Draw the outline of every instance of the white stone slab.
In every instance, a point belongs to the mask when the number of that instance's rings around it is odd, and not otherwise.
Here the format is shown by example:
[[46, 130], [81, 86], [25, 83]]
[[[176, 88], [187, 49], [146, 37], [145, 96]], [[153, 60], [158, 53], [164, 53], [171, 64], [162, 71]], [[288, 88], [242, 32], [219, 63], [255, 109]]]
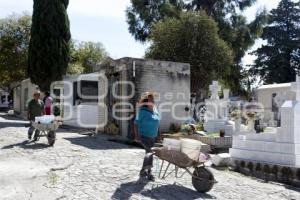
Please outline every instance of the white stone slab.
[[286, 154], [274, 153], [266, 152], [254, 151], [244, 150], [234, 149], [230, 149], [230, 156], [233, 158], [237, 159], [250, 160], [263, 162], [274, 163], [283, 165], [300, 166], [300, 155], [298, 154]]
[[226, 153], [222, 153], [224, 154], [219, 154], [212, 157], [211, 160], [214, 165], [218, 167], [223, 167], [228, 166], [228, 165], [230, 161], [230, 154]]

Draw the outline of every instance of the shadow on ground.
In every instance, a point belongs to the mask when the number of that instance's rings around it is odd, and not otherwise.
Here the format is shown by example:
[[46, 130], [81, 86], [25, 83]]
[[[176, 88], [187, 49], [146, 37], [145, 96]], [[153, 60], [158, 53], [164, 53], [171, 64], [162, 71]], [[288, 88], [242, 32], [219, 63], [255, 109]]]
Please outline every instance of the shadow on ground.
[[1, 149], [5, 150], [6, 149], [11, 149], [15, 147], [19, 147], [25, 149], [42, 149], [49, 148], [50, 146], [46, 144], [40, 143], [35, 143], [33, 142], [29, 143], [27, 139], [26, 141], [24, 141], [20, 143], [13, 144], [2, 147]]
[[1, 122], [0, 120], [0, 128], [4, 128], [15, 127], [26, 127], [24, 126], [28, 123], [24, 122], [20, 121], [20, 122], [15, 121], [11, 121]]
[[0, 113], [0, 128], [15, 127], [26, 127], [24, 126], [30, 122], [21, 119], [15, 116], [10, 116], [5, 113], [1, 112]]
[[135, 147], [113, 142], [107, 140], [107, 138], [99, 136], [94, 137], [86, 136], [81, 136], [82, 137], [63, 138], [66, 140], [70, 141], [72, 144], [82, 146], [90, 149], [97, 150], [101, 150], [118, 149], [131, 149]]
[[113, 199], [120, 200], [130, 200], [133, 194], [138, 194], [148, 198], [155, 199], [160, 200], [158, 199], [170, 200], [179, 199], [183, 200], [208, 199], [216, 199], [215, 197], [208, 194], [200, 193], [197, 192], [188, 188], [176, 184], [170, 185], [153, 184], [152, 189], [143, 190], [148, 183], [146, 180], [140, 179], [139, 180], [127, 183], [121, 184], [119, 188], [117, 188], [117, 189], [111, 198]]

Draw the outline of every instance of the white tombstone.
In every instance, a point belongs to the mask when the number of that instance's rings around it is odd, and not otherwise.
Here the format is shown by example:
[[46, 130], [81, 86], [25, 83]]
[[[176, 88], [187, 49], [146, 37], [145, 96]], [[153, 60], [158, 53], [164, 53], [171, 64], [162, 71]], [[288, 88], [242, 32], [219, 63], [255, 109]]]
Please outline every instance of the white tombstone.
[[230, 150], [230, 154], [233, 159], [244, 160], [252, 160], [257, 162], [268, 163], [285, 166], [300, 167], [300, 98], [300, 77], [297, 76], [296, 82], [292, 84], [292, 91], [296, 92], [296, 101], [287, 101], [282, 105], [281, 110], [281, 127], [277, 128], [273, 128], [272, 131], [269, 131], [262, 134], [258, 134], [240, 135], [233, 138], [233, 146]]
[[211, 160], [214, 165], [218, 167], [225, 167], [229, 165], [230, 161], [230, 155], [227, 153], [221, 153], [223, 154], [219, 154], [212, 156]]
[[218, 132], [221, 130], [225, 130], [226, 135], [232, 135], [234, 131], [234, 125], [232, 125], [228, 120], [229, 108], [229, 90], [225, 90], [223, 91], [224, 95], [224, 99], [220, 99], [219, 94], [221, 90], [221, 88], [218, 82], [219, 81], [213, 81], [209, 88], [211, 93], [211, 97], [205, 101], [207, 112], [206, 110], [204, 127], [206, 131], [211, 132]]
[[223, 92], [224, 99], [223, 97], [224, 100], [229, 100], [229, 96], [230, 90], [228, 89], [224, 89]]
[[235, 134], [238, 134], [241, 130], [241, 118], [239, 118], [241, 117], [237, 118], [234, 120], [235, 124]]

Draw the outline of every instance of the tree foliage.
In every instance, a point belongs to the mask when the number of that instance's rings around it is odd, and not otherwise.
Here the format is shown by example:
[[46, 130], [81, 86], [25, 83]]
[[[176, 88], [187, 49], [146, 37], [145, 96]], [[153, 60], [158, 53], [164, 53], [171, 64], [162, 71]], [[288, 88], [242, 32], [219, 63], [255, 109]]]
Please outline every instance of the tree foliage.
[[30, 37], [31, 18], [28, 14], [24, 14], [19, 16], [17, 15], [12, 15], [0, 20], [0, 87], [9, 87], [11, 82], [19, 81], [25, 78], [25, 67], [27, 63], [27, 56]]
[[188, 12], [180, 14], [182, 15], [178, 18], [167, 18], [155, 24], [152, 30], [150, 38], [151, 38], [152, 44], [148, 51], [146, 56], [151, 58], [172, 61], [191, 63], [191, 73], [192, 92], [200, 93], [199, 89], [207, 88], [213, 79], [219, 78], [223, 78], [230, 73], [230, 67], [233, 62], [232, 51], [224, 41], [219, 37], [217, 23], [212, 18], [207, 16], [204, 12]]
[[147, 40], [151, 32], [152, 25], [166, 17], [179, 17], [180, 13], [184, 6], [184, 4], [177, 0], [172, 0], [168, 1], [162, 0], [131, 0], [131, 6], [127, 8], [127, 21], [129, 25], [129, 31], [135, 38], [137, 40], [144, 42]]
[[267, 44], [263, 46], [253, 53], [257, 56], [255, 63], [255, 65], [251, 68], [251, 72], [255, 75], [260, 76], [261, 80], [268, 84], [290, 82], [295, 80], [296, 71], [300, 70], [300, 3], [299, 1], [296, 3], [290, 0], [282, 0], [279, 4], [277, 8], [272, 10], [269, 17], [269, 21], [268, 25], [264, 28], [262, 38], [267, 41]]
[[61, 80], [66, 73], [69, 61], [69, 43], [71, 36], [70, 32], [68, 15], [67, 14], [68, 0], [34, 0], [34, 5], [32, 21], [31, 36], [28, 58], [28, 74], [31, 79], [31, 81], [39, 86], [41, 90], [48, 90], [53, 81]]
[[95, 43], [93, 42], [80, 42], [80, 43], [73, 41], [70, 46], [71, 58], [70, 63], [68, 68], [68, 72], [69, 74], [73, 74], [90, 73], [95, 71], [99, 65], [106, 61], [108, 58], [108, 54], [103, 46], [100, 42]]
[[266, 21], [266, 11], [264, 10], [258, 12], [256, 17], [251, 23], [247, 22], [246, 18], [241, 14], [243, 10], [253, 5], [257, 0], [188, 0], [184, 1], [180, 0], [168, 0], [170, 1], [160, 0], [156, 1], [152, 0], [131, 0], [131, 5], [127, 10], [127, 21], [129, 25], [129, 31], [135, 38], [137, 40], [144, 42], [150, 39], [149, 36], [151, 34], [154, 24], [167, 17], [179, 18], [181, 12], [189, 12], [205, 10], [208, 15], [212, 17], [218, 24], [220, 37], [233, 49], [234, 63], [231, 67], [231, 73], [225, 80], [227, 83], [236, 93], [240, 91], [240, 81], [243, 77], [241, 72], [242, 70], [241, 61], [247, 50], [251, 47], [262, 32], [262, 26]]

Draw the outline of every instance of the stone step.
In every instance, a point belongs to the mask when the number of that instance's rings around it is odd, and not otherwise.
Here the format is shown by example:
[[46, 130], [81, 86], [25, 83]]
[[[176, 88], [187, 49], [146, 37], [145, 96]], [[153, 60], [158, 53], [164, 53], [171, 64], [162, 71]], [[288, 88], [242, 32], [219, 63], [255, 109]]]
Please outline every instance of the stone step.
[[233, 142], [233, 149], [249, 150], [253, 151], [270, 152], [286, 154], [300, 154], [300, 144], [286, 143], [268, 142], [262, 141], [244, 140], [246, 141], [234, 139]]
[[236, 149], [230, 149], [230, 156], [234, 159], [251, 160], [255, 161], [272, 163], [277, 164], [285, 165], [298, 166], [300, 167], [300, 154], [296, 155], [297, 154], [286, 154], [267, 152], [255, 151]]

